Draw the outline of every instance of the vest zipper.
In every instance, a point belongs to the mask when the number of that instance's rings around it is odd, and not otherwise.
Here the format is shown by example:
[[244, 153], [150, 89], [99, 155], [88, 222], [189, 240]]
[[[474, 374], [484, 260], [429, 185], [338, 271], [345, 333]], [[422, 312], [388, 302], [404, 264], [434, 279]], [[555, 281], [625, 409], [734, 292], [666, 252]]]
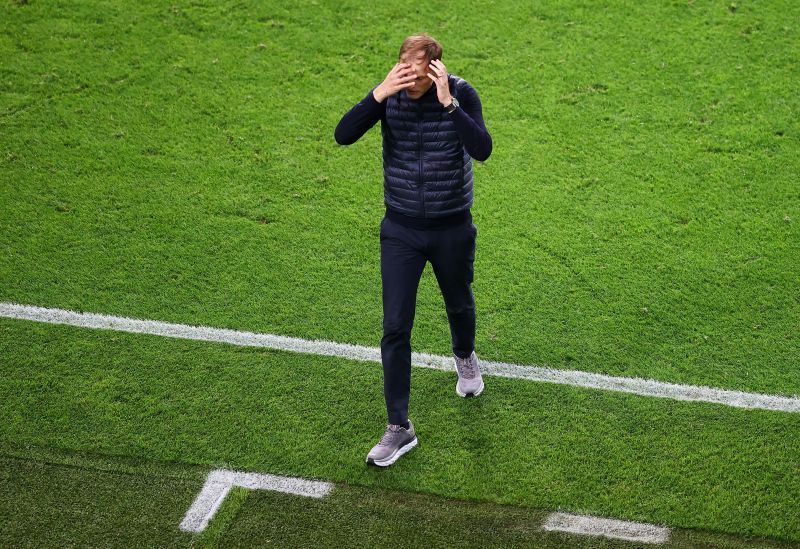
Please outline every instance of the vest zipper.
[[419, 154], [418, 158], [419, 164], [419, 185], [421, 190], [422, 208], [422, 217], [426, 218], [425, 203], [425, 192], [423, 176], [423, 167], [422, 156], [423, 152], [422, 147], [422, 129], [423, 113], [422, 106], [418, 104], [418, 148]]

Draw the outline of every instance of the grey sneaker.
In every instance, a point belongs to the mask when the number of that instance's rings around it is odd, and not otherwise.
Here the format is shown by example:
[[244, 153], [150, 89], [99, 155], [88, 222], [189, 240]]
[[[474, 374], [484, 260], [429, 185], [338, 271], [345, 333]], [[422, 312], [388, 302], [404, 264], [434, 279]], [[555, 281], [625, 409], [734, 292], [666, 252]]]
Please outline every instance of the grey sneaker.
[[458, 380], [456, 386], [456, 391], [458, 395], [462, 397], [477, 396], [483, 391], [484, 385], [479, 366], [477, 357], [474, 350], [468, 358], [461, 358], [455, 355], [456, 367], [458, 374]]
[[395, 462], [398, 458], [410, 450], [417, 445], [417, 439], [414, 426], [409, 418], [409, 428], [408, 430], [399, 425], [391, 424], [387, 425], [386, 430], [379, 443], [373, 447], [367, 456], [366, 460], [367, 464], [382, 466], [388, 466]]

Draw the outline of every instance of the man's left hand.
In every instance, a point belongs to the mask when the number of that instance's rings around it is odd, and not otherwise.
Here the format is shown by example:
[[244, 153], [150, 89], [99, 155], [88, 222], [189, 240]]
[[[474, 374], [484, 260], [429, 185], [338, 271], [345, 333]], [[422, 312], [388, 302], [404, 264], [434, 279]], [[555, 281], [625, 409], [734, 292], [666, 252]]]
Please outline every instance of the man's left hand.
[[431, 72], [427, 72], [427, 76], [432, 79], [436, 86], [437, 90], [437, 97], [441, 104], [445, 107], [451, 104], [453, 99], [449, 89], [448, 74], [445, 65], [439, 60], [434, 60], [428, 65]]

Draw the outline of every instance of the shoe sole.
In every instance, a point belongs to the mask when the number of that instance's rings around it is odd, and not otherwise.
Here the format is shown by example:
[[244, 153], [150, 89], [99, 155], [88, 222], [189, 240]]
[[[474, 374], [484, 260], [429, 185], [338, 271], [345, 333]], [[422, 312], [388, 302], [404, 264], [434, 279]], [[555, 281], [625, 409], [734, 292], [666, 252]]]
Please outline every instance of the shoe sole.
[[395, 451], [391, 456], [382, 460], [376, 460], [368, 457], [366, 461], [367, 464], [385, 467], [392, 464], [403, 455], [409, 451], [414, 447], [417, 446], [418, 441], [416, 435], [412, 440]]
[[484, 389], [484, 384], [483, 380], [481, 380], [481, 384], [479, 388], [477, 390], [473, 392], [463, 393], [459, 390], [458, 385], [457, 383], [456, 387], [456, 392], [459, 396], [464, 397], [475, 397], [481, 394]]

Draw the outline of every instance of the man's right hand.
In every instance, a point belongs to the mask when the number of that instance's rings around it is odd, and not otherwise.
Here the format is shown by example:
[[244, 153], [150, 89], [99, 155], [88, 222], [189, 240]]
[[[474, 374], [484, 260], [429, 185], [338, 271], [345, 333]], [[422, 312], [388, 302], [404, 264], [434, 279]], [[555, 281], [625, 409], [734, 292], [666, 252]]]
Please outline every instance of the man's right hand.
[[409, 63], [402, 63], [398, 62], [389, 72], [383, 82], [373, 90], [373, 96], [379, 103], [388, 97], [403, 89], [413, 86], [416, 79], [416, 74]]

